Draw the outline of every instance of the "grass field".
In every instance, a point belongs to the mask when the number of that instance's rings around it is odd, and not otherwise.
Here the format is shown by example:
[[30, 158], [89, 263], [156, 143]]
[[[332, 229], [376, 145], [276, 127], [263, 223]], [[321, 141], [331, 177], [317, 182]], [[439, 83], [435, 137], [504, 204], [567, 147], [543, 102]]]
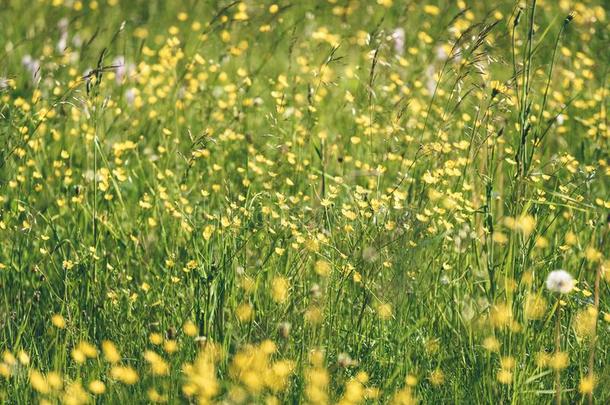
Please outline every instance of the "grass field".
[[610, 10], [607, 0], [444, 1], [368, 0], [253, 1], [209, 0], [0, 0], [0, 402], [8, 404], [105, 403], [340, 404], [610, 404], [610, 160], [609, 106]]

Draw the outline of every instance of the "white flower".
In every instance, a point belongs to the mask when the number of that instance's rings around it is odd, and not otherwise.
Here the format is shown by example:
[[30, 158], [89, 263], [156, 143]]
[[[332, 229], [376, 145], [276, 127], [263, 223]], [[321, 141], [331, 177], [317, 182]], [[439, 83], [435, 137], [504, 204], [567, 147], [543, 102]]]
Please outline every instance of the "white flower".
[[41, 76], [41, 66], [40, 61], [34, 58], [28, 54], [22, 58], [22, 64], [29, 72], [31, 76], [33, 83], [37, 84], [40, 80]]
[[120, 84], [125, 76], [127, 72], [127, 66], [126, 68], [125, 58], [122, 56], [118, 56], [113, 60], [112, 64], [115, 68], [115, 79], [118, 84]]
[[575, 286], [575, 282], [573, 278], [569, 273], [564, 270], [556, 270], [549, 273], [546, 280], [546, 288], [552, 292], [557, 292], [562, 294], [566, 294], [570, 292]]
[[396, 54], [401, 55], [404, 53], [405, 39], [405, 30], [402, 28], [396, 28], [392, 34], [392, 38], [394, 41], [394, 49]]

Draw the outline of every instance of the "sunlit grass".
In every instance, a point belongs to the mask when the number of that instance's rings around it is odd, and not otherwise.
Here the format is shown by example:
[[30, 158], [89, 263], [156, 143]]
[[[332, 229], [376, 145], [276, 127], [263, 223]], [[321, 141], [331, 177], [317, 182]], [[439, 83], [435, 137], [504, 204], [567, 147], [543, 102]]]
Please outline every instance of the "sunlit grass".
[[54, 0], [29, 2], [9, 0], [0, 9], [0, 282], [0, 400], [4, 403], [218, 403], [403, 404], [426, 403], [606, 403], [610, 397], [610, 307], [608, 69], [609, 24], [604, 1], [426, 1], [370, 0], [290, 2], [226, 1]]

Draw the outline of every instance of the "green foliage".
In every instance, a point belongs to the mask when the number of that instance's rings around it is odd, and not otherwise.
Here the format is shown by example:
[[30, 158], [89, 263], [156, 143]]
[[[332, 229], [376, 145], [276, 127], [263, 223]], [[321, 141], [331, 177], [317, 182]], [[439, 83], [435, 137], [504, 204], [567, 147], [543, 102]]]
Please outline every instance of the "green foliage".
[[[609, 398], [610, 308], [608, 70], [609, 25], [603, 1], [420, 1], [376, 0], [289, 2], [62, 0], [26, 2], [8, 0], [0, 14], [0, 252], [0, 400], [11, 403], [335, 403], [602, 403]], [[563, 273], [548, 274], [563, 268], [577, 281], [574, 288]]]

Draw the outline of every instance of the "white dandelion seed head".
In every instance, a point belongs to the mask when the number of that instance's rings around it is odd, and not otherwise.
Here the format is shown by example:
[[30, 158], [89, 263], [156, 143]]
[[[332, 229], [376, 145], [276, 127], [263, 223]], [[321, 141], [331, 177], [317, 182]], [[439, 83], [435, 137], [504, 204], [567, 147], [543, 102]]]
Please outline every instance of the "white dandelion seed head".
[[437, 60], [442, 62], [446, 60], [447, 60], [448, 56], [447, 52], [444, 46], [442, 45], [440, 45], [435, 48], [435, 55]]
[[549, 291], [564, 294], [571, 292], [575, 285], [575, 280], [567, 271], [563, 270], [556, 270], [549, 273], [546, 280], [546, 286]]

